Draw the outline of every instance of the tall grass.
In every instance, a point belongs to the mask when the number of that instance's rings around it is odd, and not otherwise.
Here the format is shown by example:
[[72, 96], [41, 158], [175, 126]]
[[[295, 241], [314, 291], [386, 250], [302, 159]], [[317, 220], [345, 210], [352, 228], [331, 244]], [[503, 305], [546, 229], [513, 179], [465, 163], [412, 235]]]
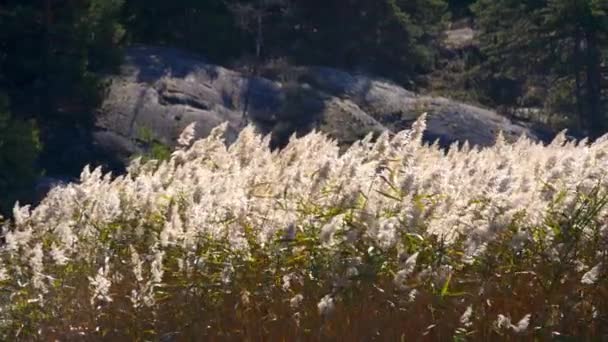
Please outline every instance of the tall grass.
[[252, 128], [246, 128], [229, 148], [222, 141], [223, 127], [216, 128], [208, 138], [192, 143], [192, 126], [180, 138], [181, 147], [168, 161], [133, 162], [127, 175], [115, 178], [85, 168], [80, 183], [54, 189], [37, 208], [15, 206], [14, 221], [4, 223], [6, 244], [1, 250], [0, 332], [5, 340], [286, 340], [470, 340], [575, 338], [593, 340], [608, 338], [608, 290], [606, 272], [608, 189], [602, 177], [608, 162], [606, 139], [593, 144], [566, 142], [562, 136], [546, 147], [523, 138], [511, 144], [499, 137], [496, 146], [484, 149], [455, 145], [447, 152], [421, 142], [423, 118], [409, 131], [362, 140], [341, 155], [337, 144], [317, 132], [295, 140], [279, 153], [268, 150], [268, 138], [257, 137]]

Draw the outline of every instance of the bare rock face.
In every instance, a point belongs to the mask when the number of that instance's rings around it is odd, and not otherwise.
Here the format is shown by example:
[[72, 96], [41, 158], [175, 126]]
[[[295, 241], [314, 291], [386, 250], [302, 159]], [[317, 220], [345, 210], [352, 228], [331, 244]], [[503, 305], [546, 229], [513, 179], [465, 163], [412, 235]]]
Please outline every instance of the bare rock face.
[[401, 87], [389, 81], [358, 75], [353, 75], [332, 68], [316, 68], [301, 68], [301, 78], [310, 82], [315, 89], [341, 99], [347, 99], [355, 104], [362, 110], [387, 128], [396, 131], [406, 129], [423, 113], [427, 113], [427, 137], [432, 140], [439, 139], [442, 144], [449, 144], [456, 141], [468, 141], [472, 144], [486, 146], [493, 143], [500, 130], [508, 140], [513, 140], [522, 135], [526, 135], [532, 138], [538, 138], [532, 130], [522, 125], [514, 123], [505, 117], [492, 111], [457, 102], [441, 97], [420, 96]]
[[486, 145], [492, 144], [498, 131], [504, 131], [508, 137], [514, 138], [523, 134], [536, 138], [534, 132], [491, 111], [436, 97], [420, 96], [389, 81], [322, 67], [296, 67], [289, 71], [298, 77], [293, 81], [285, 82], [258, 77], [253, 77], [206, 62], [204, 58], [171, 48], [137, 46], [128, 49], [121, 74], [108, 79], [109, 86], [103, 103], [97, 115], [95, 141], [101, 150], [121, 160], [139, 152], [147, 140], [152, 139], [174, 146], [181, 131], [190, 123], [197, 122], [197, 137], [205, 137], [212, 128], [223, 122], [228, 122], [228, 140], [235, 139], [240, 129], [249, 123], [256, 125], [261, 133], [273, 133], [273, 144], [280, 146], [294, 133], [304, 134], [316, 128], [346, 144], [361, 138], [368, 133], [407, 128], [421, 113], [428, 112], [428, 139], [438, 139], [444, 144], [468, 140], [471, 144]]

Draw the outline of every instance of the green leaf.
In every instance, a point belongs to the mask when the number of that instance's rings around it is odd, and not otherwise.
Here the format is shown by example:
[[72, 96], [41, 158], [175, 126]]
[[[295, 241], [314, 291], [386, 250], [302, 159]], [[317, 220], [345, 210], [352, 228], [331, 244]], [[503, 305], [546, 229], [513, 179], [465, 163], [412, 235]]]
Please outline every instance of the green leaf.
[[444, 297], [449, 294], [449, 288], [452, 277], [452, 273], [450, 272], [442, 288], [440, 295], [442, 297]]

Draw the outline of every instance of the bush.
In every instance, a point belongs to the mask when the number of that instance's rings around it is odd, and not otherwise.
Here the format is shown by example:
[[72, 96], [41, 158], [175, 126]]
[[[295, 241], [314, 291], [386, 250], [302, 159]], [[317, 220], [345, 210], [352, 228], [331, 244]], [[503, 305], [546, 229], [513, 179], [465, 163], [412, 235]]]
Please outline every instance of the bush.
[[24, 197], [30, 192], [35, 179], [39, 174], [37, 171], [36, 164], [41, 145], [38, 138], [38, 131], [36, 125], [31, 121], [24, 121], [13, 119], [8, 111], [7, 99], [0, 93], [0, 214], [9, 212], [16, 199]]
[[208, 138], [190, 144], [192, 127], [179, 139], [183, 147], [164, 162], [134, 160], [127, 175], [115, 178], [85, 168], [80, 183], [54, 189], [37, 208], [15, 206], [13, 223], [7, 224], [6, 245], [2, 251], [2, 334], [4, 339], [110, 339], [143, 340], [240, 339], [389, 340], [430, 339], [434, 340], [547, 339], [555, 337], [606, 338], [607, 301], [606, 249], [608, 187], [602, 178], [607, 160], [608, 138], [593, 144], [566, 142], [561, 135], [549, 147], [523, 139], [511, 145], [499, 137], [496, 146], [484, 149], [453, 145], [448, 152], [420, 143], [425, 121], [419, 120], [412, 130], [371, 141], [371, 135], [340, 155], [338, 145], [317, 132], [290, 141], [285, 149], [272, 152], [268, 147], [269, 137], [262, 139], [249, 126], [229, 148], [222, 140], [224, 126], [215, 129]]

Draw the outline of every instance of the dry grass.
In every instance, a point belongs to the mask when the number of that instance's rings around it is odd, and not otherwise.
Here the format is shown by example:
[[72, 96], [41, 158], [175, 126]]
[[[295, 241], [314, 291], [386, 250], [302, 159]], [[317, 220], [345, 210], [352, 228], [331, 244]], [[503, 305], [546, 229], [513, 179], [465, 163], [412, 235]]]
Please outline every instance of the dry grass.
[[2, 340], [85, 341], [224, 341], [392, 340], [399, 341], [455, 340], [608, 340], [608, 188], [601, 175], [608, 160], [606, 139], [592, 145], [556, 142], [546, 147], [523, 140], [511, 145], [502, 141], [494, 148], [478, 150], [465, 147], [445, 153], [419, 143], [423, 124], [419, 121], [414, 132], [357, 145], [340, 156], [337, 147], [318, 134], [292, 141], [283, 152], [271, 153], [263, 141], [246, 132], [227, 150], [214, 131], [211, 138], [177, 152], [164, 164], [132, 165], [129, 175], [115, 179], [85, 169], [81, 183], [53, 191], [35, 210], [16, 206], [14, 221], [6, 223], [6, 244], [0, 251], [0, 336]]

